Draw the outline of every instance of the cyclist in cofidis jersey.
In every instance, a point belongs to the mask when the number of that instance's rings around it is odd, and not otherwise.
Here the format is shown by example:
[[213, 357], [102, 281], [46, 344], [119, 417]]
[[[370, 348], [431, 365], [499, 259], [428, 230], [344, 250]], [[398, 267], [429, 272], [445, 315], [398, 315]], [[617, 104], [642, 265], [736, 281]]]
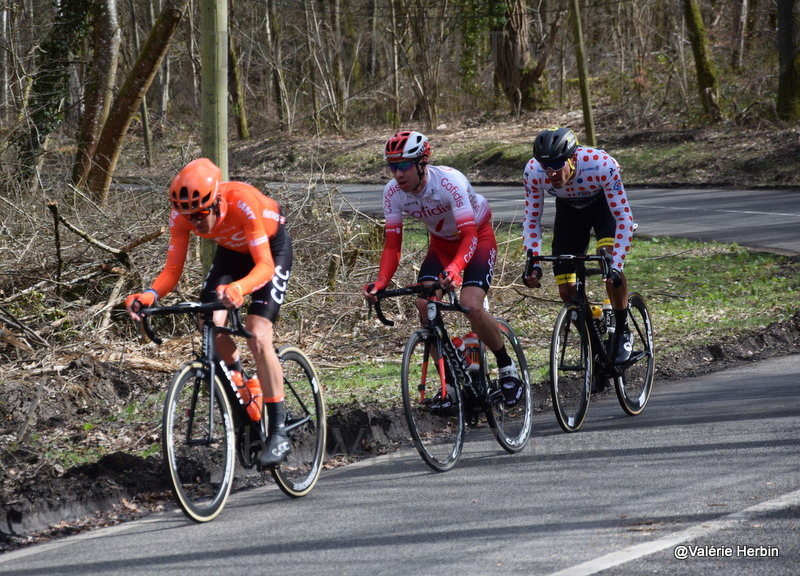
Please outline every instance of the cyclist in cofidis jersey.
[[[149, 306], [175, 289], [183, 270], [191, 234], [210, 239], [217, 243], [213, 262], [202, 286], [200, 300], [205, 303], [222, 300], [227, 309], [240, 308], [247, 294], [252, 295], [245, 326], [254, 335], [247, 340], [257, 367], [257, 377], [244, 382], [240, 354], [234, 341], [229, 335], [219, 334], [215, 345], [239, 390], [240, 398], [252, 420], [260, 421], [265, 403], [269, 426], [265, 449], [259, 456], [259, 464], [270, 467], [280, 464], [292, 449], [285, 431], [283, 374], [273, 343], [273, 327], [286, 292], [292, 264], [292, 245], [279, 204], [249, 184], [234, 181], [222, 182], [221, 170], [209, 159], [201, 158], [188, 163], [170, 183], [169, 194], [172, 209], [169, 222], [170, 238], [165, 267], [147, 290], [127, 297], [125, 306], [133, 320], [140, 320], [138, 312], [142, 306]], [[214, 321], [218, 326], [225, 323], [227, 311], [215, 312]]]
[[[491, 212], [487, 200], [475, 192], [465, 176], [453, 168], [428, 164], [431, 152], [428, 139], [417, 131], [399, 131], [385, 143], [384, 157], [393, 176], [384, 189], [385, 241], [377, 280], [364, 286], [363, 294], [367, 301], [374, 301], [377, 292], [388, 287], [400, 261], [404, 213], [425, 223], [430, 235], [429, 248], [418, 273], [418, 282], [432, 282], [438, 279], [443, 288], [453, 290], [461, 288], [460, 301], [469, 311], [467, 315], [473, 330], [481, 340], [496, 356], [505, 404], [510, 407], [518, 403], [522, 389], [515, 365], [507, 351], [497, 323], [482, 305], [492, 280], [497, 253], [497, 244], [491, 222]], [[422, 324], [427, 322], [426, 301], [420, 298], [417, 303]], [[444, 398], [439, 405], [444, 407], [449, 399]], [[439, 399], [434, 398], [434, 407]]]
[[[632, 341], [627, 322], [628, 300], [627, 282], [623, 270], [624, 260], [631, 246], [635, 225], [620, 174], [620, 168], [616, 160], [605, 151], [592, 147], [580, 146], [574, 133], [570, 128], [559, 127], [543, 130], [536, 136], [533, 147], [533, 156], [525, 167], [523, 180], [526, 191], [526, 212], [523, 230], [523, 244], [526, 251], [531, 250], [533, 255], [540, 255], [542, 239], [541, 222], [545, 194], [555, 196], [556, 211], [553, 232], [552, 253], [556, 255], [571, 254], [585, 254], [589, 246], [592, 228], [596, 237], [596, 249], [606, 248], [613, 257], [611, 274], [603, 280], [615, 315], [615, 346], [613, 352], [613, 362], [623, 363], [630, 357]], [[575, 266], [567, 264], [555, 264], [553, 270], [561, 299], [567, 303], [575, 291]], [[530, 275], [523, 274], [523, 281], [527, 287], [540, 287], [541, 265], [536, 262]]]

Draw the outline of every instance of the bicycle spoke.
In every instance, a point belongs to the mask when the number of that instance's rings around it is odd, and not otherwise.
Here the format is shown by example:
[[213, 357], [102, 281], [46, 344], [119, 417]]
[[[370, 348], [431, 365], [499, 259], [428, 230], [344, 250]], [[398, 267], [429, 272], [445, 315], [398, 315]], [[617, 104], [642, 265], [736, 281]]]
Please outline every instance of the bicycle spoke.
[[213, 519], [220, 513], [231, 491], [234, 465], [234, 436], [229, 403], [217, 380], [212, 410], [207, 374], [200, 363], [191, 363], [178, 372], [168, 392], [164, 412], [162, 438], [164, 462], [176, 497], [184, 513], [195, 522], [205, 522]]
[[628, 323], [633, 335], [633, 350], [630, 359], [620, 368], [621, 376], [616, 379], [617, 396], [624, 411], [630, 415], [637, 415], [641, 413], [648, 402], [652, 389], [654, 369], [653, 336], [649, 313], [644, 299], [637, 293], [632, 293], [629, 299], [630, 304], [628, 318]]
[[464, 416], [461, 392], [458, 386], [448, 381], [446, 398], [442, 399], [440, 375], [430, 354], [431, 336], [425, 329], [413, 333], [406, 346], [403, 356], [401, 374], [401, 386], [403, 397], [404, 412], [412, 439], [423, 460], [433, 469], [441, 472], [451, 469], [459, 458], [463, 447], [464, 433]]
[[533, 404], [526, 359], [522, 348], [511, 326], [504, 319], [497, 319], [506, 348], [515, 363], [522, 388], [521, 394], [516, 405], [511, 407], [505, 405], [500, 387], [499, 370], [496, 365], [496, 359], [491, 352], [484, 353], [484, 361], [487, 365], [481, 367], [486, 383], [489, 395], [494, 401], [491, 408], [487, 413], [487, 417], [499, 444], [510, 453], [520, 452], [526, 445], [529, 439], [532, 427]]
[[287, 433], [292, 445], [292, 450], [283, 464], [272, 471], [273, 476], [283, 492], [292, 497], [300, 497], [305, 495], [315, 486], [320, 474], [324, 458], [326, 438], [326, 422], [324, 402], [316, 374], [310, 361], [300, 349], [293, 347], [283, 347], [280, 352], [284, 374], [284, 387]]
[[590, 340], [585, 326], [581, 326], [573, 319], [578, 317], [576, 306], [567, 306], [561, 310], [555, 324], [551, 343], [550, 360], [550, 374], [551, 394], [554, 410], [558, 423], [564, 431], [571, 432], [577, 431], [582, 425], [587, 413], [591, 390], [592, 369]]

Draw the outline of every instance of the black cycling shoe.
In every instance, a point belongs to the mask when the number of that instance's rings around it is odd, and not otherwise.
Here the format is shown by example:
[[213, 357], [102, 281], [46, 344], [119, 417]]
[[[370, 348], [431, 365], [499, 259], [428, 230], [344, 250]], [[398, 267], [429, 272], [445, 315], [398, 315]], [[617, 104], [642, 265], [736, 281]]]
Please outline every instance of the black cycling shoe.
[[452, 398], [448, 392], [442, 400], [441, 393], [438, 393], [431, 399], [426, 399], [425, 404], [429, 405], [431, 414], [438, 416], [450, 416], [454, 411], [455, 407]]
[[516, 368], [513, 363], [511, 365], [500, 369], [500, 387], [502, 392], [504, 405], [509, 408], [516, 406], [521, 398], [523, 390], [523, 385], [517, 374]]
[[266, 448], [259, 456], [259, 463], [262, 467], [273, 468], [283, 463], [292, 449], [290, 440], [283, 430], [280, 430], [271, 434], [267, 439]]
[[616, 365], [625, 363], [631, 357], [633, 346], [633, 336], [627, 325], [617, 331], [615, 341], [613, 356], [612, 360]]

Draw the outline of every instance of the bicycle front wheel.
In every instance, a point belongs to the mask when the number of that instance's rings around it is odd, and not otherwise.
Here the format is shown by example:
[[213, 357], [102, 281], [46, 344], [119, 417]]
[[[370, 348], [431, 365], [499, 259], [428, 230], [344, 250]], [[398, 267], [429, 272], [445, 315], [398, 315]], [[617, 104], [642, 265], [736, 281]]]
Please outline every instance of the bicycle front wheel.
[[639, 293], [632, 293], [629, 297], [629, 303], [628, 324], [633, 336], [632, 351], [630, 359], [619, 367], [621, 375], [615, 379], [616, 390], [619, 401], [624, 411], [628, 414], [634, 416], [640, 414], [644, 409], [651, 394], [654, 376], [654, 343], [653, 332], [649, 312], [644, 298]]
[[590, 339], [585, 323], [579, 321], [578, 307], [574, 304], [563, 307], [557, 318], [552, 336], [550, 354], [550, 375], [551, 395], [556, 418], [563, 431], [574, 432], [580, 429], [585, 419], [590, 399], [592, 376], [592, 355]]
[[509, 453], [515, 453], [523, 450], [529, 439], [532, 427], [533, 406], [529, 376], [524, 352], [511, 326], [504, 319], [496, 318], [498, 323], [506, 348], [512, 356], [517, 368], [518, 377], [522, 384], [521, 394], [516, 405], [512, 407], [506, 406], [502, 398], [499, 373], [494, 355], [490, 352], [484, 354], [483, 375], [486, 380], [488, 396], [491, 403], [491, 407], [486, 414], [489, 423], [499, 444]]
[[194, 361], [183, 366], [176, 374], [167, 392], [162, 421], [162, 448], [164, 465], [175, 495], [181, 508], [188, 518], [196, 522], [206, 522], [214, 519], [222, 510], [231, 491], [234, 476], [235, 458], [235, 438], [230, 405], [219, 378], [216, 378], [213, 397], [210, 392], [209, 373], [200, 361]]
[[286, 427], [292, 448], [285, 462], [271, 471], [278, 486], [287, 495], [295, 498], [304, 496], [310, 492], [317, 482], [322, 468], [325, 453], [326, 439], [326, 417], [324, 401], [317, 374], [310, 360], [300, 349], [293, 346], [284, 346], [278, 353], [283, 368], [286, 423]]
[[[464, 410], [460, 388], [449, 377], [446, 386], [446, 398], [442, 398], [441, 389], [441, 382], [434, 357], [435, 347], [434, 337], [428, 329], [415, 331], [408, 341], [403, 354], [401, 369], [401, 385], [404, 413], [414, 445], [425, 462], [435, 471], [442, 472], [452, 469], [460, 457], [463, 448], [464, 436]], [[452, 374], [452, 370], [447, 369], [445, 373]]]

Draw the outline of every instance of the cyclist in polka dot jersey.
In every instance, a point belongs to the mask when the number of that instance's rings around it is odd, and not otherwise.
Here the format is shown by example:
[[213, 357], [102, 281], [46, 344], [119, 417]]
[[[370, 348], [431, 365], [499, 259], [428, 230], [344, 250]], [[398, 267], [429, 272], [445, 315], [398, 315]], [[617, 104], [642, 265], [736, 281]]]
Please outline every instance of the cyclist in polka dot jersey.
[[[533, 156], [525, 167], [523, 180], [526, 191], [526, 212], [523, 231], [523, 244], [527, 254], [540, 255], [542, 248], [541, 218], [544, 205], [544, 194], [556, 196], [556, 208], [552, 247], [552, 254], [584, 254], [588, 250], [592, 228], [596, 237], [596, 251], [605, 248], [612, 256], [612, 273], [605, 280], [608, 296], [615, 313], [616, 335], [614, 362], [621, 363], [630, 358], [631, 342], [627, 321], [628, 294], [627, 283], [623, 270], [625, 257], [630, 249], [635, 225], [620, 174], [619, 165], [613, 157], [603, 150], [592, 147], [580, 146], [573, 131], [567, 128], [550, 128], [539, 133], [534, 141]], [[575, 266], [557, 263], [553, 269], [561, 299], [567, 303], [575, 291]], [[535, 262], [530, 275], [523, 274], [523, 282], [529, 287], [540, 287], [541, 263]]]

